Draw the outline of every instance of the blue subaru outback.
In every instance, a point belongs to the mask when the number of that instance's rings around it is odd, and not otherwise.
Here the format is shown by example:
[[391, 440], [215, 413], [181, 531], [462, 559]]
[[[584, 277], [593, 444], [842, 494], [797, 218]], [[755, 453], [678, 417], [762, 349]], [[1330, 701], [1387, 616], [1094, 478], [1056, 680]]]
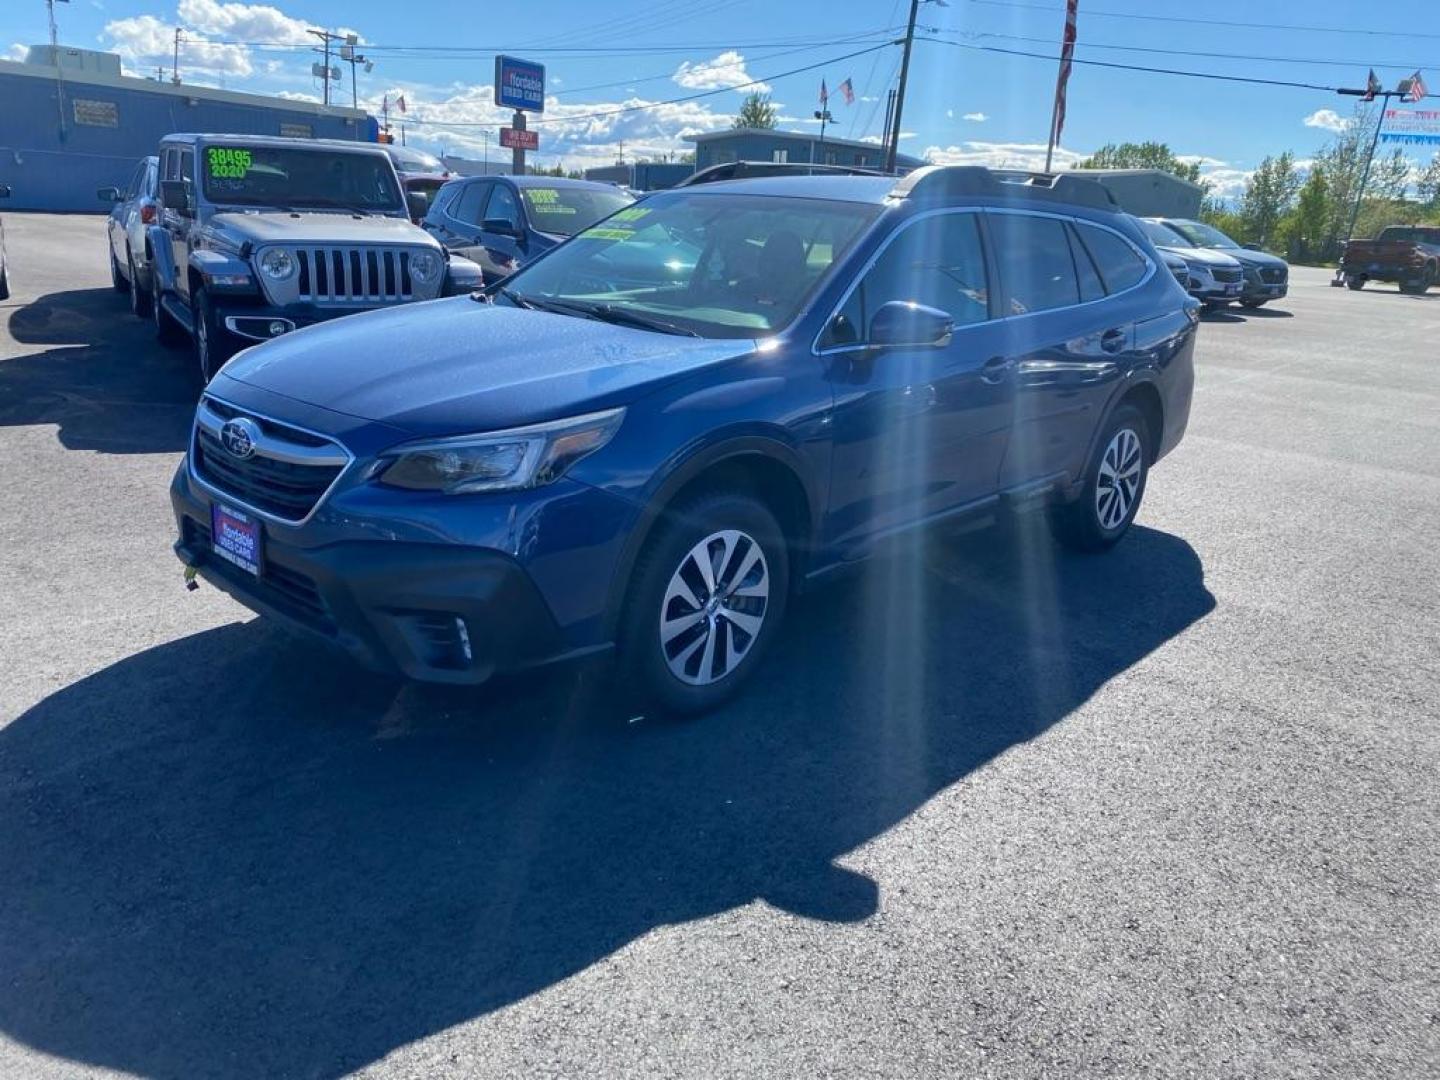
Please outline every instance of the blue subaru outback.
[[664, 710], [711, 708], [746, 681], [777, 634], [792, 592], [867, 558], [888, 538], [913, 529], [992, 515], [1007, 505], [1043, 506], [1061, 543], [1102, 550], [1122, 538], [1142, 501], [1149, 469], [1181, 440], [1190, 411], [1197, 310], [1134, 220], [1118, 211], [1104, 188], [1079, 178], [931, 166], [906, 176], [790, 176], [696, 185], [654, 195], [615, 214], [481, 293], [362, 315], [302, 330], [241, 352], [220, 371], [199, 403], [190, 449], [171, 486], [181, 560], [248, 607], [332, 642], [368, 665], [426, 681], [480, 683], [494, 673], [614, 650], [627, 684]]

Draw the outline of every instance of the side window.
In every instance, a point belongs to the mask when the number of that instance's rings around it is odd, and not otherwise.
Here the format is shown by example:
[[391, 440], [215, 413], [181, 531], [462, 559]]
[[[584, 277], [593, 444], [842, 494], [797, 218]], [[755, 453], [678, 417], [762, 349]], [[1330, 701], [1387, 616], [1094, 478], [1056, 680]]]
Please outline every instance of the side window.
[[158, 194], [158, 168], [157, 164], [147, 163], [145, 173], [143, 194], [148, 197], [155, 198]]
[[187, 147], [176, 152], [179, 159], [179, 171], [180, 179], [187, 181], [193, 181], [194, 177], [193, 164], [194, 159], [192, 151]]
[[147, 165], [142, 162], [136, 168], [131, 175], [124, 193], [127, 200], [132, 199], [142, 194]]
[[484, 219], [503, 220], [518, 226], [520, 216], [518, 202], [514, 193], [506, 183], [495, 183], [484, 213]]
[[162, 157], [163, 175], [164, 180], [175, 180], [180, 178], [179, 173], [178, 157], [179, 151], [172, 147], [164, 149]]
[[948, 312], [958, 327], [983, 321], [989, 317], [989, 296], [985, 258], [976, 213], [949, 213], [926, 218], [901, 229], [851, 293], [829, 327], [824, 344], [836, 347], [865, 341], [871, 319], [883, 304], [893, 301], [915, 302]]
[[457, 186], [445, 185], [439, 189], [432, 201], [431, 212], [449, 212], [450, 204], [455, 196]]
[[483, 182], [467, 185], [458, 197], [452, 196], [453, 204], [447, 212], [450, 217], [467, 224], [478, 225], [481, 219], [481, 210], [491, 185]]
[[1023, 315], [1079, 303], [1079, 286], [1063, 220], [1024, 214], [991, 214], [989, 222], [1003, 289], [1002, 309], [1006, 315]]
[[1082, 223], [1077, 226], [1084, 245], [1091, 254], [1108, 291], [1112, 294], [1133, 287], [1144, 278], [1147, 268], [1146, 260], [1128, 243], [1119, 236], [1107, 230]]
[[1091, 257], [1076, 235], [1074, 223], [1066, 230], [1071, 246], [1072, 256], [1077, 274], [1081, 302], [1087, 302], [1103, 298], [1106, 294], [1104, 286]]

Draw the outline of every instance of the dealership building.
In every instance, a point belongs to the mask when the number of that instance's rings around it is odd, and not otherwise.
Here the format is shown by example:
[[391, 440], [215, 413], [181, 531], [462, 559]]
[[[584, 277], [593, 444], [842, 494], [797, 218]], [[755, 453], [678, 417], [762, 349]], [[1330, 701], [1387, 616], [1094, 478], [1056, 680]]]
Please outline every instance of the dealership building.
[[[696, 143], [694, 167], [697, 171], [718, 164], [739, 161], [756, 161], [799, 164], [820, 164], [857, 167], [884, 168], [886, 151], [879, 143], [827, 137], [821, 140], [817, 131], [811, 134], [773, 129], [735, 128], [711, 133], [689, 136], [687, 140]], [[896, 165], [902, 172], [925, 164], [921, 159], [899, 153]]]

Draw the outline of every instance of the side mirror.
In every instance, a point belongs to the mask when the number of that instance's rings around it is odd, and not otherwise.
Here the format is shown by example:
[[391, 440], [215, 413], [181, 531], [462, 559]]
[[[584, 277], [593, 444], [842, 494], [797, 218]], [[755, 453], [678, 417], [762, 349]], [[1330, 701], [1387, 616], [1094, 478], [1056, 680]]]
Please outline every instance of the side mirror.
[[868, 344], [879, 347], [900, 346], [925, 347], [941, 347], [949, 343], [953, 334], [954, 322], [950, 314], [941, 310], [909, 301], [891, 301], [882, 305], [871, 319]]
[[507, 219], [485, 219], [481, 225], [481, 230], [507, 236], [516, 237], [520, 236], [520, 231], [514, 223]]
[[166, 208], [174, 211], [184, 217], [192, 217], [194, 213], [191, 188], [188, 182], [181, 180], [162, 180], [161, 185], [161, 201]]
[[110, 186], [97, 188], [96, 194], [98, 199], [109, 202], [119, 202], [121, 199], [121, 193], [117, 187]]
[[1259, 243], [1245, 243], [1242, 247], [1246, 250], [1257, 251], [1262, 251], [1263, 249]]
[[0, 184], [0, 198], [9, 198], [11, 195], [11, 189], [9, 185]]
[[419, 192], [406, 192], [406, 201], [409, 217], [417, 223], [427, 215], [429, 208], [429, 199], [423, 194]]

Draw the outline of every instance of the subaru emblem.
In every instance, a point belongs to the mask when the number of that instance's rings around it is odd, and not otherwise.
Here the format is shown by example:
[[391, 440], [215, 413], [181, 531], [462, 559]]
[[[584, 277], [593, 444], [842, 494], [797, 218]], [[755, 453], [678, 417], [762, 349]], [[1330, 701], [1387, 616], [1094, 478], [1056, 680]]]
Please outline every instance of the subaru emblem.
[[252, 457], [261, 434], [258, 425], [250, 419], [242, 417], [227, 421], [220, 429], [219, 438], [223, 447], [232, 457], [243, 460]]

